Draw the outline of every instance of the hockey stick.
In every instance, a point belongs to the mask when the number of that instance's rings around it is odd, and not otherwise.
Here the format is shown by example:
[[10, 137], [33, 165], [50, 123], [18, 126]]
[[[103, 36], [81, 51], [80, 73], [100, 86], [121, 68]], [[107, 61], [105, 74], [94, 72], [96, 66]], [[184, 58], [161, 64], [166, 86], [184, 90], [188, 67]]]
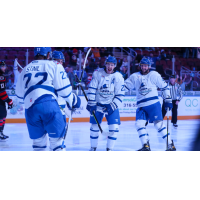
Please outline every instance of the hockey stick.
[[16, 62], [19, 67], [23, 70], [23, 68], [18, 62], [16, 58], [15, 60]]
[[168, 138], [169, 124], [169, 108], [167, 108], [167, 148], [165, 149], [168, 149]]
[[[101, 127], [101, 126], [98, 121], [96, 117], [94, 110], [93, 113], [92, 113], [95, 120], [97, 124], [102, 135], [107, 136], [111, 136], [114, 134], [109, 132], [104, 132]], [[86, 94], [81, 84], [79, 82], [78, 87], [79, 85], [84, 95], [87, 102], [88, 102], [88, 99]], [[79, 81], [77, 74], [76, 76]]]
[[71, 114], [72, 115], [68, 116], [69, 118], [66, 130], [65, 131], [64, 140], [65, 140], [69, 127], [70, 123], [72, 119], [73, 110], [72, 109]]

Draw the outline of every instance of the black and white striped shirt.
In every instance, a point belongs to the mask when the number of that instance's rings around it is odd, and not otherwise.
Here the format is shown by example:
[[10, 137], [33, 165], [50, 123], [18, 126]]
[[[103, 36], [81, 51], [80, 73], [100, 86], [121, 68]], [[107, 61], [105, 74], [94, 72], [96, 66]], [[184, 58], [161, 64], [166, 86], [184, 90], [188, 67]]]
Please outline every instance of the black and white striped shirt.
[[[170, 95], [171, 93], [172, 100], [176, 100], [181, 101], [181, 100], [183, 97], [183, 93], [181, 87], [178, 83], [175, 83], [173, 86], [169, 81], [168, 85], [170, 90]], [[162, 98], [164, 98], [163, 92], [162, 94]]]

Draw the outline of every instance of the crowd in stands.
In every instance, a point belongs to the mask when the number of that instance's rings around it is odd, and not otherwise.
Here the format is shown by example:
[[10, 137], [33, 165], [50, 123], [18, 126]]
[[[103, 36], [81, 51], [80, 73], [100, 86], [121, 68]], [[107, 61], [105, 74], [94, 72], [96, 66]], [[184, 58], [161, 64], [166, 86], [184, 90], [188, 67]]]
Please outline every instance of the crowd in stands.
[[[200, 71], [200, 59], [198, 55], [200, 54], [200, 48], [194, 47], [125, 47], [121, 48], [113, 47], [92, 47], [91, 53], [90, 53], [86, 62], [86, 68], [85, 72], [83, 76], [82, 84], [86, 90], [92, 78], [92, 74], [96, 69], [104, 67], [106, 57], [110, 55], [114, 55], [117, 59], [117, 65], [116, 70], [120, 72], [125, 79], [129, 78], [128, 77], [128, 67], [130, 63], [130, 74], [140, 71], [139, 62], [144, 56], [149, 58], [152, 64], [150, 69], [157, 71], [167, 81], [172, 74], [172, 62], [173, 56], [175, 59], [175, 72], [177, 79], [176, 81], [180, 84], [183, 90], [188, 91], [196, 90], [200, 90], [200, 77], [198, 77], [196, 72]], [[67, 73], [71, 83], [74, 89], [78, 88], [76, 83], [75, 74], [80, 75], [79, 67], [83, 68], [85, 57], [89, 47], [52, 47], [52, 50], [62, 51], [65, 57], [64, 67]], [[7, 65], [7, 89], [13, 89], [14, 78], [13, 67], [14, 61], [17, 57], [19, 64], [24, 67], [26, 64], [26, 56], [27, 48], [29, 53], [28, 60], [30, 63], [34, 58], [33, 47], [0, 47], [0, 60], [4, 60]], [[182, 67], [187, 68], [189, 72], [185, 73], [181, 75], [181, 71]], [[131, 58], [128, 63], [128, 54]], [[119, 53], [122, 51], [122, 54]]]

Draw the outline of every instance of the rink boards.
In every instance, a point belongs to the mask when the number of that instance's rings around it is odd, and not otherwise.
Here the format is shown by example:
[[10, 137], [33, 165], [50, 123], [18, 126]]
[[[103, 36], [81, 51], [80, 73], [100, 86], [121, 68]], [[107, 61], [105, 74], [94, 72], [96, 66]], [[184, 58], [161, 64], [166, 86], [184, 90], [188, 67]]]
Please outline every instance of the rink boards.
[[[193, 119], [200, 119], [200, 96], [186, 96], [185, 95], [179, 104], [178, 113], [178, 119], [180, 120]], [[123, 99], [121, 106], [119, 108], [121, 121], [126, 121], [135, 120], [137, 105], [136, 96], [125, 96]], [[25, 111], [24, 104], [19, 104], [16, 96], [14, 95], [10, 95], [10, 99], [11, 97], [16, 105], [18, 106], [14, 108], [16, 109], [8, 110], [8, 113], [6, 122], [9, 123], [25, 123]], [[90, 117], [89, 113], [86, 109], [87, 102], [86, 101], [84, 96], [80, 96], [81, 100], [81, 107], [78, 109], [76, 111], [73, 115], [73, 122], [89, 122], [89, 117]], [[161, 105], [163, 101], [161, 97], [159, 97], [161, 103]], [[69, 111], [67, 108], [66, 110], [67, 114]], [[102, 120], [105, 121], [105, 118]], [[170, 115], [171, 117], [171, 113], [170, 111]]]

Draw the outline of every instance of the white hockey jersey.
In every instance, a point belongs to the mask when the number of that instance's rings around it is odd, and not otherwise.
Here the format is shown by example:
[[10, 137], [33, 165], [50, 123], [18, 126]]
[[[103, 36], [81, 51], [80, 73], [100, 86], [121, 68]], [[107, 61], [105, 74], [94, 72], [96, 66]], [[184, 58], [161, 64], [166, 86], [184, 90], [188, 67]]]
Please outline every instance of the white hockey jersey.
[[152, 71], [147, 74], [148, 75], [143, 75], [139, 72], [137, 72], [133, 74], [125, 81], [125, 85], [126, 91], [133, 90], [131, 89], [136, 89], [137, 102], [137, 106], [139, 107], [143, 107], [151, 105], [159, 101], [157, 88], [160, 88], [163, 92], [165, 98], [171, 98], [169, 89], [168, 84], [164, 81], [159, 73], [155, 71]]
[[101, 68], [94, 72], [93, 75], [92, 79], [89, 85], [88, 94], [87, 93], [89, 101], [90, 102], [104, 104], [109, 104], [112, 102], [113, 102], [118, 106], [122, 101], [122, 97], [123, 97], [125, 93], [124, 86], [124, 79], [120, 73], [118, 72], [116, 72], [112, 74], [107, 74], [103, 68]]
[[68, 102], [71, 107], [72, 107], [73, 98], [71, 85], [66, 73], [62, 65], [55, 61], [41, 60], [36, 60], [34, 61], [33, 61], [24, 68], [19, 77], [16, 88], [16, 94], [19, 99], [24, 100], [25, 106], [26, 110], [27, 109], [32, 106], [35, 102], [37, 100], [41, 97], [46, 94], [50, 94], [55, 99], [57, 99], [58, 95]]

